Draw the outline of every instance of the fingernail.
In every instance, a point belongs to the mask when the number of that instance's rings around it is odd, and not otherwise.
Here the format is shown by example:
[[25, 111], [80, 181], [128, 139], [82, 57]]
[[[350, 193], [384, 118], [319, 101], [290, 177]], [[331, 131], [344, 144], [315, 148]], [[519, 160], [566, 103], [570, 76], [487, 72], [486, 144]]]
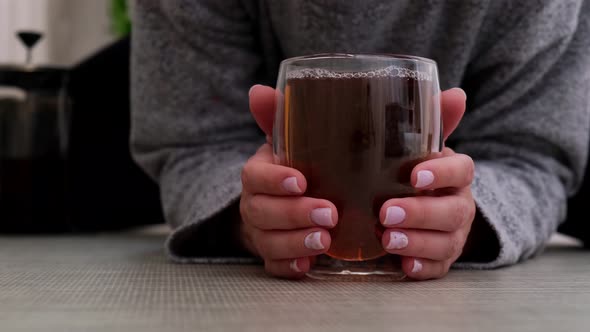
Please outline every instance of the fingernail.
[[399, 224], [403, 222], [406, 216], [406, 213], [404, 209], [400, 207], [396, 206], [391, 206], [387, 208], [384, 223], [384, 225], [394, 225]]
[[297, 182], [297, 178], [295, 177], [288, 177], [282, 181], [282, 184], [283, 188], [289, 192], [294, 193], [301, 193], [302, 191], [298, 185]]
[[293, 259], [295, 260], [291, 261], [290, 266], [291, 270], [292, 270], [299, 273], [299, 272], [303, 272], [299, 269], [297, 262], [297, 259]]
[[320, 226], [329, 227], [333, 226], [332, 217], [332, 212], [331, 208], [316, 208], [311, 211], [310, 215], [310, 219], [316, 224]]
[[390, 234], [390, 238], [389, 242], [387, 246], [387, 249], [401, 249], [405, 248], [408, 244], [408, 240], [407, 236], [403, 233], [399, 232], [391, 232]]
[[325, 248], [321, 241], [321, 232], [317, 231], [309, 234], [305, 237], [304, 243], [307, 248], [310, 249], [317, 250], [321, 250]]
[[415, 259], [414, 262], [413, 267], [411, 272], [414, 273], [420, 272], [422, 270], [423, 266], [421, 262], [419, 260]]
[[422, 188], [427, 186], [433, 183], [434, 181], [434, 174], [430, 171], [426, 170], [422, 170], [417, 173], [417, 181], [415, 187], [418, 188]]
[[463, 89], [459, 88], [453, 88], [453, 90], [455, 90], [459, 92], [463, 95], [465, 100], [467, 99], [467, 97], [466, 93]]
[[259, 86], [259, 84], [255, 84], [257, 85], [254, 85], [250, 88], [248, 94], [250, 98], [252, 92], [254, 89], [255, 88], [258, 86]]

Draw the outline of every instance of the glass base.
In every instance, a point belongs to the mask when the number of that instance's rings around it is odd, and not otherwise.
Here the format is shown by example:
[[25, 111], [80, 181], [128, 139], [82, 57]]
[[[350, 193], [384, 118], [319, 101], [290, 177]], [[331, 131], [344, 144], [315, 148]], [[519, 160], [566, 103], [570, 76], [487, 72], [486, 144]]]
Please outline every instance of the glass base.
[[335, 259], [326, 255], [321, 255], [316, 258], [315, 263], [306, 275], [310, 278], [324, 280], [350, 280], [357, 281], [373, 279], [395, 281], [403, 280], [406, 276], [401, 267], [401, 260], [399, 256], [387, 255], [376, 259], [364, 261], [347, 261]]

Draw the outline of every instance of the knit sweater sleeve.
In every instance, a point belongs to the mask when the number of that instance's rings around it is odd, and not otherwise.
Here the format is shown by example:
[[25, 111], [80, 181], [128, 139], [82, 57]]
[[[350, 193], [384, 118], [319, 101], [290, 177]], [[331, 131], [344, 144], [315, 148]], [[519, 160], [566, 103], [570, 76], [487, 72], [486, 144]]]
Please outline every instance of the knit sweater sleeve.
[[480, 213], [496, 234], [500, 248], [496, 258], [488, 262], [463, 262], [456, 265], [461, 267], [488, 268], [511, 264], [530, 257], [540, 251], [550, 236], [565, 218], [567, 198], [577, 189], [582, 179], [588, 150], [590, 115], [590, 29], [588, 1], [545, 1], [546, 6], [538, 6], [510, 22], [501, 22], [499, 18], [487, 28], [504, 32], [500, 34], [482, 31], [482, 36], [497, 35], [494, 39], [480, 42], [484, 46], [476, 51], [466, 72], [464, 85], [468, 94], [468, 112], [450, 141], [458, 151], [468, 154], [475, 160], [476, 174], [472, 189]]
[[261, 61], [258, 55], [250, 18], [237, 0], [202, 0], [191, 2], [179, 0], [143, 0], [137, 2], [133, 29], [132, 74], [132, 124], [131, 145], [133, 156], [140, 166], [159, 184], [165, 217], [174, 230], [167, 242], [167, 248], [172, 258], [182, 261], [197, 256], [212, 256], [235, 255], [230, 249], [230, 225], [206, 226], [210, 222], [226, 223], [228, 218], [214, 218], [217, 214], [236, 202], [241, 192], [240, 172], [244, 163], [264, 140], [248, 110], [248, 88], [255, 80]]

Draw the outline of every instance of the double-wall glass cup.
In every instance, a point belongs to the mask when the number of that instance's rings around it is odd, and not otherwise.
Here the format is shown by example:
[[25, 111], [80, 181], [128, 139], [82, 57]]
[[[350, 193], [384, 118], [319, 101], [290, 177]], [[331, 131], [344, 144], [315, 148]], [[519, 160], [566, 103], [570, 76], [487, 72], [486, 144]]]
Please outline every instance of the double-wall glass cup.
[[338, 209], [338, 224], [330, 230], [331, 244], [326, 254], [317, 257], [308, 275], [324, 279], [331, 276], [375, 275], [398, 279], [404, 278], [399, 257], [386, 252], [382, 243], [384, 228], [379, 219], [380, 209], [388, 199], [412, 196], [423, 194], [410, 185], [410, 176], [414, 166], [442, 148], [441, 128], [440, 91], [436, 62], [415, 56], [356, 54], [321, 54], [287, 59], [281, 63], [277, 85], [276, 110], [273, 134], [273, 150], [276, 163], [297, 169], [305, 176], [308, 184], [305, 196], [330, 200]]

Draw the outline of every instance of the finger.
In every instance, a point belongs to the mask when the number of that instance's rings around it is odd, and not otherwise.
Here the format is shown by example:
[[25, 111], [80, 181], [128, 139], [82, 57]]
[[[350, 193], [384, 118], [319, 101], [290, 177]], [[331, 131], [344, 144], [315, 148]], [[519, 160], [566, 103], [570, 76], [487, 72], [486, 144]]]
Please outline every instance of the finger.
[[466, 94], [461, 88], [454, 88], [443, 92], [442, 91], [441, 98], [442, 118], [443, 124], [443, 135], [445, 141], [456, 128], [460, 121], [464, 113], [466, 106]]
[[259, 255], [266, 260], [277, 260], [292, 259], [300, 257], [314, 256], [326, 252], [330, 246], [331, 240], [329, 233], [326, 230], [318, 228], [289, 231], [263, 231], [259, 230], [253, 234], [253, 241]]
[[259, 230], [246, 223], [241, 222], [239, 226], [239, 231], [241, 243], [249, 252], [256, 256], [260, 256], [254, 244], [253, 238], [253, 234]]
[[265, 260], [265, 268], [266, 272], [273, 276], [278, 277], [292, 279], [298, 279], [304, 277], [309, 270], [310, 266], [310, 259], [307, 257], [300, 258], [281, 260]]
[[275, 89], [267, 86], [259, 85], [253, 85], [249, 92], [249, 99], [250, 109], [252, 114], [259, 126], [265, 133], [267, 135], [272, 136], [272, 132], [275, 109]]
[[283, 197], [264, 195], [243, 195], [241, 203], [242, 212], [242, 216], [245, 216], [245, 222], [253, 226], [262, 230], [287, 230], [307, 228], [321, 226], [319, 227], [332, 228], [337, 224], [338, 216], [337, 210], [333, 203], [327, 200], [307, 197]]
[[250, 160], [244, 166], [242, 170], [241, 176], [243, 191], [252, 194], [283, 195], [301, 195], [306, 189], [307, 183], [303, 174], [295, 169], [283, 166], [265, 162], [261, 162], [254, 160]]
[[436, 156], [435, 158], [428, 158], [424, 160], [427, 160], [434, 159], [442, 157], [447, 157], [455, 155], [456, 153], [454, 150], [448, 147], [444, 147], [442, 151], [440, 152], [435, 152], [430, 154]]
[[475, 169], [473, 160], [469, 156], [462, 154], [455, 154], [450, 156], [427, 160], [417, 165], [413, 170], [411, 176], [411, 182], [414, 187], [420, 189], [459, 188], [470, 186], [474, 176]]
[[470, 194], [463, 195], [433, 196], [420, 196], [390, 199], [383, 204], [380, 211], [380, 220], [385, 227], [392, 228], [417, 229], [449, 232], [457, 230], [474, 219], [476, 211], [475, 204]]
[[272, 145], [267, 143], [268, 144], [263, 144], [257, 151], [248, 161], [254, 160], [257, 161], [269, 163], [274, 163], [274, 158], [272, 149]]
[[402, 269], [407, 276], [412, 279], [417, 280], [421, 280], [438, 279], [443, 277], [447, 275], [450, 267], [451, 263], [450, 261], [435, 261], [431, 260], [412, 257], [402, 257]]
[[434, 260], [448, 260], [454, 257], [458, 257], [462, 250], [465, 242], [465, 238], [461, 232], [441, 232], [418, 230], [407, 230], [395, 229], [384, 232], [382, 239], [383, 246], [387, 252], [398, 255], [412, 257], [424, 258]]

